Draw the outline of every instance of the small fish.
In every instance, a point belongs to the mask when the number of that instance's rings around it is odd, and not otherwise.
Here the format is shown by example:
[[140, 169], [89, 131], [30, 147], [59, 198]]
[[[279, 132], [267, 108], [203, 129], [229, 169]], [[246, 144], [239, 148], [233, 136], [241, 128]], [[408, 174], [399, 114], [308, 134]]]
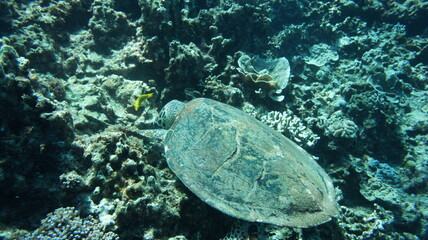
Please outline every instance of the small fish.
[[142, 102], [147, 99], [152, 97], [155, 95], [152, 93], [147, 93], [149, 94], [144, 94], [140, 95], [134, 103], [134, 107], [135, 111], [138, 111], [139, 107], [140, 107]]

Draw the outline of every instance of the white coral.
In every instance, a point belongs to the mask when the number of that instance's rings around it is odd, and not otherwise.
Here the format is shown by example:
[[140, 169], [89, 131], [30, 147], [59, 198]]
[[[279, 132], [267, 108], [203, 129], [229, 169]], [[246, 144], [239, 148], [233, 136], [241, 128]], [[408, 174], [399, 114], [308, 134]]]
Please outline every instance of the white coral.
[[261, 121], [277, 131], [282, 133], [286, 136], [298, 143], [303, 144], [310, 147], [314, 145], [317, 141], [320, 138], [302, 123], [304, 122], [299, 118], [297, 116], [293, 115], [291, 111], [277, 112], [279, 111], [272, 111], [261, 117]]

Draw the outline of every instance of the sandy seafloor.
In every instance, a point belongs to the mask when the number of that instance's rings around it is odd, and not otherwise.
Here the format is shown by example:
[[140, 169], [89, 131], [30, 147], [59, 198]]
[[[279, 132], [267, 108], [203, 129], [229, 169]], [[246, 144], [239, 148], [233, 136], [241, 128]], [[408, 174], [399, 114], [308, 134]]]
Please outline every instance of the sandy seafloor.
[[[338, 0], [334, 1], [284, 0], [261, 1], [257, 0], [65, 0], [0, 0], [0, 239], [298, 239], [428, 239], [428, 88], [428, 2], [414, 0]], [[287, 136], [313, 155], [333, 180], [340, 212], [332, 221], [307, 229], [280, 227], [264, 224], [251, 224], [226, 215], [204, 203], [186, 188], [169, 168], [163, 155], [162, 141], [139, 134], [144, 129], [155, 129], [160, 108], [172, 99], [187, 101], [197, 97], [211, 98], [242, 109]], [[154, 97], [144, 100], [137, 112], [133, 105], [138, 96], [154, 92]], [[259, 64], [278, 73], [263, 72]], [[285, 58], [290, 63], [275, 68]]]

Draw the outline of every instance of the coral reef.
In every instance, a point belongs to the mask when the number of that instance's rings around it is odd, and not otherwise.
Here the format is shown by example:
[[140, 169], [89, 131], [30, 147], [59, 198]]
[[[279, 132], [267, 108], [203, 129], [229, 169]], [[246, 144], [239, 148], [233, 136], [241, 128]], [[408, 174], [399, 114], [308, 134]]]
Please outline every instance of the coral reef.
[[118, 235], [112, 232], [108, 232], [104, 231], [102, 226], [99, 221], [90, 216], [82, 219], [79, 215], [78, 211], [72, 207], [66, 208], [58, 208], [53, 213], [49, 213], [46, 218], [42, 220], [41, 226], [33, 232], [23, 237], [23, 239], [98, 239], [115, 240], [119, 239]]
[[319, 139], [319, 137], [306, 127], [300, 119], [294, 115], [292, 115], [291, 111], [278, 112], [276, 111], [271, 111], [261, 117], [261, 122], [263, 122], [274, 129], [282, 133], [286, 136], [298, 143], [306, 147], [310, 147], [314, 146]]
[[[428, 3], [424, 1], [342, 0], [335, 1], [285, 0], [262, 1], [252, 0], [167, 1], [163, 0], [69, 0], [61, 1], [28, 0], [24, 1], [0, 1], [0, 162], [0, 238], [9, 239], [72, 236], [77, 238], [146, 239], [238, 239], [242, 238], [275, 239], [428, 239], [428, 218], [427, 211], [428, 151], [427, 147], [428, 131], [428, 40], [427, 29]], [[284, 134], [318, 158], [318, 162], [332, 177], [337, 192], [341, 213], [331, 222], [309, 229], [295, 229], [240, 222], [234, 229], [235, 220], [209, 207], [195, 196], [179, 181], [167, 166], [158, 132], [143, 130], [159, 128], [157, 121], [160, 108], [173, 99], [187, 101], [196, 97], [207, 97], [241, 108]], [[285, 96], [281, 102], [261, 97], [260, 86], [246, 82], [238, 61], [244, 54], [262, 59], [288, 59], [290, 76], [274, 95]], [[137, 112], [133, 105], [140, 95], [153, 93], [153, 97], [141, 102]]]

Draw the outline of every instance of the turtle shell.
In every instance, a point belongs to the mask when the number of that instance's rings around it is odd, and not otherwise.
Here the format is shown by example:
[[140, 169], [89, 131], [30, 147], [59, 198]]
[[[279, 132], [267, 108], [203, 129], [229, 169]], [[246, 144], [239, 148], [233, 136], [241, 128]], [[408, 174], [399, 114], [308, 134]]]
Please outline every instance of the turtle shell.
[[233, 107], [210, 99], [198, 98], [187, 103], [185, 108], [181, 111], [165, 137], [165, 154], [169, 166], [182, 182], [198, 197], [213, 207], [231, 216], [253, 222], [263, 222], [282, 226], [299, 227], [310, 227], [329, 221], [337, 212], [334, 189], [331, 179], [310, 155], [292, 141], [240, 110]]

